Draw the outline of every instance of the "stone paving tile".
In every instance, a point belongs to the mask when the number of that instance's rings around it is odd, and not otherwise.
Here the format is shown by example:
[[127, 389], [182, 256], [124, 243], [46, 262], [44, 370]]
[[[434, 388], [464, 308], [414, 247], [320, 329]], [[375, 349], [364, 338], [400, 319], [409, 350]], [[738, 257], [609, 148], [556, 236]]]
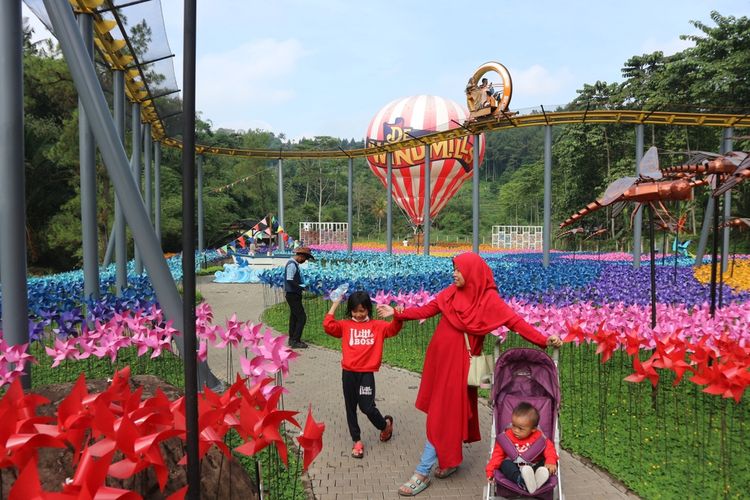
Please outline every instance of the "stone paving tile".
[[[386, 444], [378, 440], [379, 433], [361, 413], [359, 421], [365, 446], [364, 459], [350, 458], [351, 442], [347, 428], [341, 391], [340, 353], [313, 346], [308, 349], [299, 351], [300, 357], [291, 364], [289, 376], [284, 384], [291, 390], [282, 400], [286, 409], [297, 410], [304, 416], [312, 402], [315, 419], [326, 423], [323, 450], [308, 471], [314, 496], [316, 500], [398, 499], [397, 487], [410, 477], [418, 461], [424, 443], [425, 415], [413, 408], [420, 376], [404, 370], [383, 366], [376, 376], [377, 404], [383, 414], [393, 415], [395, 419], [393, 439]], [[484, 440], [464, 446], [464, 463], [454, 475], [444, 480], [433, 478], [432, 483], [418, 498], [423, 499], [461, 498], [465, 499], [482, 498], [485, 483], [484, 468], [490, 452], [489, 430], [491, 423], [491, 409], [485, 405], [480, 405], [480, 423]], [[206, 278], [199, 278], [197, 287], [214, 310], [214, 323], [221, 323], [235, 312], [240, 320], [258, 321], [269, 297], [278, 300], [279, 295], [265, 293], [261, 285], [212, 283]], [[592, 468], [563, 451], [561, 455], [561, 470], [564, 496], [568, 500], [606, 500], [638, 497], [630, 493], [623, 493], [623, 485], [616, 484], [603, 472]], [[233, 353], [231, 361], [224, 351], [209, 350], [209, 362], [215, 375], [232, 381], [239, 364], [239, 353]]]

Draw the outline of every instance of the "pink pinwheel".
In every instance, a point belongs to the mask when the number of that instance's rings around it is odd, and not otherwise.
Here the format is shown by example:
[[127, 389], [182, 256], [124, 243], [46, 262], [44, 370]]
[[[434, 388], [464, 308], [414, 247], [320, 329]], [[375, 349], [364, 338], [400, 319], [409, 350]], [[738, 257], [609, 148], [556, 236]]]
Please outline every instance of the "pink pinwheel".
[[235, 312], [227, 322], [227, 328], [219, 333], [221, 340], [216, 346], [219, 348], [224, 348], [230, 345], [235, 348], [239, 345], [242, 338], [241, 331], [241, 324], [237, 319]]
[[53, 357], [53, 363], [50, 367], [54, 368], [56, 367], [63, 361], [72, 359], [76, 359], [78, 354], [80, 353], [77, 347], [77, 338], [69, 338], [64, 341], [56, 338], [54, 342], [54, 348], [51, 348], [45, 345], [45, 350], [49, 356]]

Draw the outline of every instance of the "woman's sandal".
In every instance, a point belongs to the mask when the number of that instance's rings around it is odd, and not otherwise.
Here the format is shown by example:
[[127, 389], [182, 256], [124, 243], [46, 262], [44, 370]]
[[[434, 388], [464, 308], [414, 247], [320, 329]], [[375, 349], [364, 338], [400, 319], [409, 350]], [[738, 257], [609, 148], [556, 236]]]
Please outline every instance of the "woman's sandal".
[[[430, 479], [431, 478], [427, 477], [422, 481], [415, 473], [410, 479], [399, 488], [398, 493], [401, 496], [416, 496], [427, 488], [430, 484]], [[403, 492], [402, 488], [408, 489], [410, 492]]]
[[364, 454], [364, 446], [362, 442], [361, 441], [356, 443], [355, 443], [352, 449], [351, 456], [354, 458], [362, 459]]
[[445, 469], [437, 468], [434, 473], [435, 477], [442, 479], [446, 478], [453, 474], [459, 468], [457, 467], [451, 467]]

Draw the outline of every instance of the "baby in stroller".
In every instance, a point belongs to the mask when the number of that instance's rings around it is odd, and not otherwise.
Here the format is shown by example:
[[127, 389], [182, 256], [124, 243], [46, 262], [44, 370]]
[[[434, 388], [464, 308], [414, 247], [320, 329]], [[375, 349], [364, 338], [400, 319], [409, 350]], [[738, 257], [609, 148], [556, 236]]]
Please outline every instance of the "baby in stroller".
[[558, 413], [560, 400], [559, 381], [555, 362], [544, 352], [536, 349], [516, 348], [505, 351], [497, 360], [495, 365], [492, 398], [493, 405], [492, 454], [486, 469], [489, 484], [484, 498], [507, 497], [535, 497], [545, 499], [562, 498], [558, 466], [559, 435], [558, 424]]
[[521, 402], [513, 409], [510, 427], [497, 436], [492, 455], [486, 469], [488, 480], [495, 482], [495, 470], [499, 470], [504, 477], [516, 483], [521, 488], [525, 488], [531, 495], [546, 483], [550, 476], [556, 474], [558, 457], [553, 443], [538, 429], [539, 415], [538, 411], [529, 402]]

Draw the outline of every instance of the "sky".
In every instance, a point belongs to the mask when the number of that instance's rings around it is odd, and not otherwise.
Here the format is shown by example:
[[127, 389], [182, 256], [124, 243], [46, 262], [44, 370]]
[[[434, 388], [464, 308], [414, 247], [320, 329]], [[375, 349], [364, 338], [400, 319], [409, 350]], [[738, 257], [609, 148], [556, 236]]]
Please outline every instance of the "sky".
[[[577, 0], [494, 1], [473, 4], [446, 0], [375, 1], [337, 0], [198, 0], [196, 108], [215, 128], [269, 130], [293, 140], [322, 135], [361, 140], [372, 117], [389, 102], [410, 95], [429, 94], [451, 99], [465, 106], [464, 84], [485, 61], [498, 61], [507, 67], [513, 80], [512, 110], [544, 105], [546, 110], [573, 100], [585, 83], [622, 81], [620, 69], [628, 58], [658, 50], [670, 55], [691, 46], [691, 42], [680, 40], [680, 35], [700, 33], [689, 22], [694, 19], [713, 26], [709, 13], [714, 10], [726, 16], [750, 16], [749, 0], [643, 0], [586, 2]], [[162, 0], [166, 28], [174, 59], [178, 84], [182, 86], [183, 42], [183, 0]]]

